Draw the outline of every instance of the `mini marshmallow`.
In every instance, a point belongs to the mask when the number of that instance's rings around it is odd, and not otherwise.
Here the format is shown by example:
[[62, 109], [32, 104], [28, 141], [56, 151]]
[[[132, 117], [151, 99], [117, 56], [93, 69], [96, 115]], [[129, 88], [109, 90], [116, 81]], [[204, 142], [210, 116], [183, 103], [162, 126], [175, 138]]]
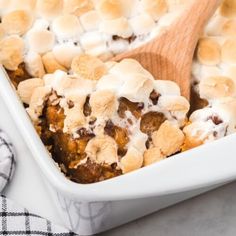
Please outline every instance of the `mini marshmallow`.
[[82, 25], [85, 30], [85, 31], [89, 31], [98, 29], [99, 27], [100, 18], [98, 13], [94, 10], [90, 11], [88, 11], [88, 12], [82, 15], [81, 14], [80, 20]]
[[56, 35], [59, 41], [60, 40], [69, 40], [74, 39], [78, 40], [80, 35], [83, 31], [82, 27], [77, 17], [73, 15], [63, 15], [58, 17], [53, 21], [52, 25], [52, 29], [53, 31]]
[[33, 20], [33, 19], [29, 12], [22, 10], [17, 10], [9, 13], [2, 18], [2, 25], [4, 29], [7, 34], [16, 34], [21, 35], [25, 34], [27, 30], [31, 27]]
[[218, 98], [231, 96], [235, 95], [236, 91], [236, 88], [234, 83], [232, 79], [224, 76], [211, 76], [213, 77], [204, 78], [204, 79], [200, 81], [199, 88], [200, 97], [206, 99], [214, 99]]
[[55, 42], [55, 38], [53, 33], [47, 30], [32, 30], [27, 34], [27, 38], [29, 45], [30, 52], [31, 51], [33, 51], [40, 54], [43, 54], [49, 51], [53, 48]]
[[168, 4], [167, 6], [166, 0], [141, 0], [141, 3], [144, 9], [154, 20], [158, 20], [162, 15], [166, 13], [168, 9]]
[[108, 20], [102, 21], [102, 23], [100, 25], [100, 30], [105, 33], [112, 35], [116, 35], [121, 37], [124, 38], [129, 38], [133, 33], [132, 29], [127, 19], [123, 17], [112, 20]]
[[221, 51], [222, 57], [222, 61], [226, 63], [236, 63], [236, 42], [235, 38], [228, 38], [230, 39], [226, 39], [226, 40], [222, 46]]
[[219, 63], [221, 58], [221, 54], [220, 49], [221, 51], [220, 45], [213, 39], [207, 38], [203, 38], [199, 40], [197, 51], [197, 57], [200, 63], [207, 65], [215, 65]]
[[123, 13], [122, 4], [120, 0], [101, 0], [98, 2], [97, 9], [97, 10], [100, 16], [105, 20], [110, 20], [119, 18], [123, 16]]
[[224, 36], [235, 37], [236, 35], [236, 20], [234, 19], [230, 19], [226, 21], [222, 27], [222, 35]]
[[24, 42], [20, 37], [15, 35], [16, 36], [12, 36], [6, 37], [0, 41], [0, 63], [3, 64], [4, 67], [9, 70], [15, 71], [18, 67], [23, 61]]
[[122, 158], [120, 162], [121, 168], [123, 173], [127, 173], [135, 170], [141, 168], [141, 167], [143, 164], [143, 156], [141, 152], [135, 148], [134, 147], [130, 147], [127, 152], [125, 156], [123, 157]]
[[222, 16], [232, 18], [236, 16], [236, 2], [233, 0], [224, 0], [220, 8], [220, 12]]
[[52, 52], [47, 52], [49, 53], [44, 54], [42, 58], [43, 63], [46, 71], [48, 73], [52, 73], [56, 71], [57, 70], [67, 71], [66, 70], [66, 68], [58, 63], [58, 62], [55, 58]]
[[73, 58], [74, 58], [79, 55], [80, 55], [82, 51], [79, 45], [75, 45], [70, 43], [66, 44], [62, 44], [56, 45], [53, 49], [53, 53], [55, 58], [59, 63], [67, 68], [70, 68]]
[[33, 77], [38, 78], [42, 78], [45, 73], [44, 67], [41, 56], [38, 54], [34, 52], [29, 52], [26, 56], [24, 60], [26, 69], [29, 74]]
[[36, 9], [39, 16], [46, 19], [51, 20], [61, 14], [63, 7], [63, 0], [37, 0]]
[[154, 88], [156, 91], [157, 92], [161, 95], [176, 95], [180, 96], [180, 89], [178, 85], [174, 82], [172, 81], [156, 80], [154, 82]]
[[138, 16], [134, 17], [129, 21], [131, 26], [133, 30], [135, 35], [141, 35], [149, 33], [155, 26], [155, 22], [153, 20], [149, 15], [144, 13]]
[[150, 79], [141, 74], [135, 73], [133, 74], [129, 74], [124, 82], [122, 86], [119, 90], [119, 95], [120, 97], [124, 97], [133, 102], [147, 102], [147, 97], [148, 99], [149, 95], [153, 90], [153, 80]]

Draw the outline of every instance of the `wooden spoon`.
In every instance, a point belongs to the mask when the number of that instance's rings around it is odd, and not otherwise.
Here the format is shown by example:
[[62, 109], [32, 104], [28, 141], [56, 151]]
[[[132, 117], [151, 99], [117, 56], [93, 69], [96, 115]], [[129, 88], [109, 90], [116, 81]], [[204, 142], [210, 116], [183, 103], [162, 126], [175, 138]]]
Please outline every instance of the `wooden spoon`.
[[145, 68], [157, 79], [174, 81], [180, 86], [182, 95], [189, 99], [190, 95], [190, 85], [191, 69], [194, 51], [196, 47], [196, 45], [206, 23], [214, 13], [221, 1], [219, 0], [193, 0], [187, 7], [187, 8], [179, 18], [165, 31], [163, 33], [144, 45], [130, 51], [120, 54], [112, 59], [116, 61], [119, 61], [125, 58], [133, 58], [140, 62], [144, 68]]

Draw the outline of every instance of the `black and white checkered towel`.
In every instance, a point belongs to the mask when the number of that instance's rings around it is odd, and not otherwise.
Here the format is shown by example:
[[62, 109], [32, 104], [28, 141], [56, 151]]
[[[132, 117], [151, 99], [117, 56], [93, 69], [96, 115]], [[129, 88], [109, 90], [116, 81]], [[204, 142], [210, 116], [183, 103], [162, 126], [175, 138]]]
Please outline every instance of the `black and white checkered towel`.
[[[0, 235], [10, 235], [14, 236], [19, 235], [46, 236], [64, 236], [77, 235], [62, 227], [53, 224], [49, 221], [36, 215], [29, 212], [24, 208], [16, 204], [2, 195], [0, 195]], [[11, 179], [13, 175], [15, 167], [15, 154], [14, 149], [8, 138], [4, 132], [0, 130], [0, 194]]]

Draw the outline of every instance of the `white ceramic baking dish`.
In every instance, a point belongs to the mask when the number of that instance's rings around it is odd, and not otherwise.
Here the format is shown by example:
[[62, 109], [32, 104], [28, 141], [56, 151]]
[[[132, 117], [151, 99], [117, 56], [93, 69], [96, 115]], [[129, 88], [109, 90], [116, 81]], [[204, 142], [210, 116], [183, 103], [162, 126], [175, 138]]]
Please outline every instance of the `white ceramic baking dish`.
[[236, 179], [236, 135], [231, 135], [222, 139], [177, 155], [163, 161], [125, 175], [101, 182], [92, 184], [78, 184], [70, 181], [61, 173], [56, 164], [52, 159], [40, 139], [35, 130], [4, 69], [0, 65], [0, 93], [10, 112], [23, 138], [31, 151], [36, 162], [41, 171], [49, 190], [52, 194], [52, 203], [55, 204], [66, 226], [80, 235], [89, 235], [104, 231], [163, 208], [175, 203], [199, 194], [222, 184]]

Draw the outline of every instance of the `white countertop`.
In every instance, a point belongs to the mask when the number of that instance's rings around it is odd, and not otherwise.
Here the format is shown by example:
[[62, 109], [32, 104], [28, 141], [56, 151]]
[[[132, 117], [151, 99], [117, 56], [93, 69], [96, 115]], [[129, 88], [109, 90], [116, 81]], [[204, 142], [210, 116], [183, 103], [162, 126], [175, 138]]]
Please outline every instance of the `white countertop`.
[[[108, 232], [100, 235], [108, 236], [111, 235], [116, 236], [125, 235], [143, 236], [141, 235], [156, 236], [181, 236], [185, 235], [198, 236], [212, 235], [217, 236], [231, 236], [236, 234], [236, 229], [235, 225], [236, 219], [236, 183], [232, 183], [219, 189], [187, 201], [133, 222]], [[0, 97], [0, 128], [7, 132], [16, 148], [17, 154], [17, 165], [16, 172], [12, 181], [5, 191], [6, 196], [25, 207], [32, 212], [47, 218], [55, 223], [62, 224], [62, 221], [57, 217], [57, 213], [52, 206], [51, 201], [37, 168], [34, 164], [34, 161], [25, 144], [17, 131], [15, 126], [6, 109], [2, 103]]]

